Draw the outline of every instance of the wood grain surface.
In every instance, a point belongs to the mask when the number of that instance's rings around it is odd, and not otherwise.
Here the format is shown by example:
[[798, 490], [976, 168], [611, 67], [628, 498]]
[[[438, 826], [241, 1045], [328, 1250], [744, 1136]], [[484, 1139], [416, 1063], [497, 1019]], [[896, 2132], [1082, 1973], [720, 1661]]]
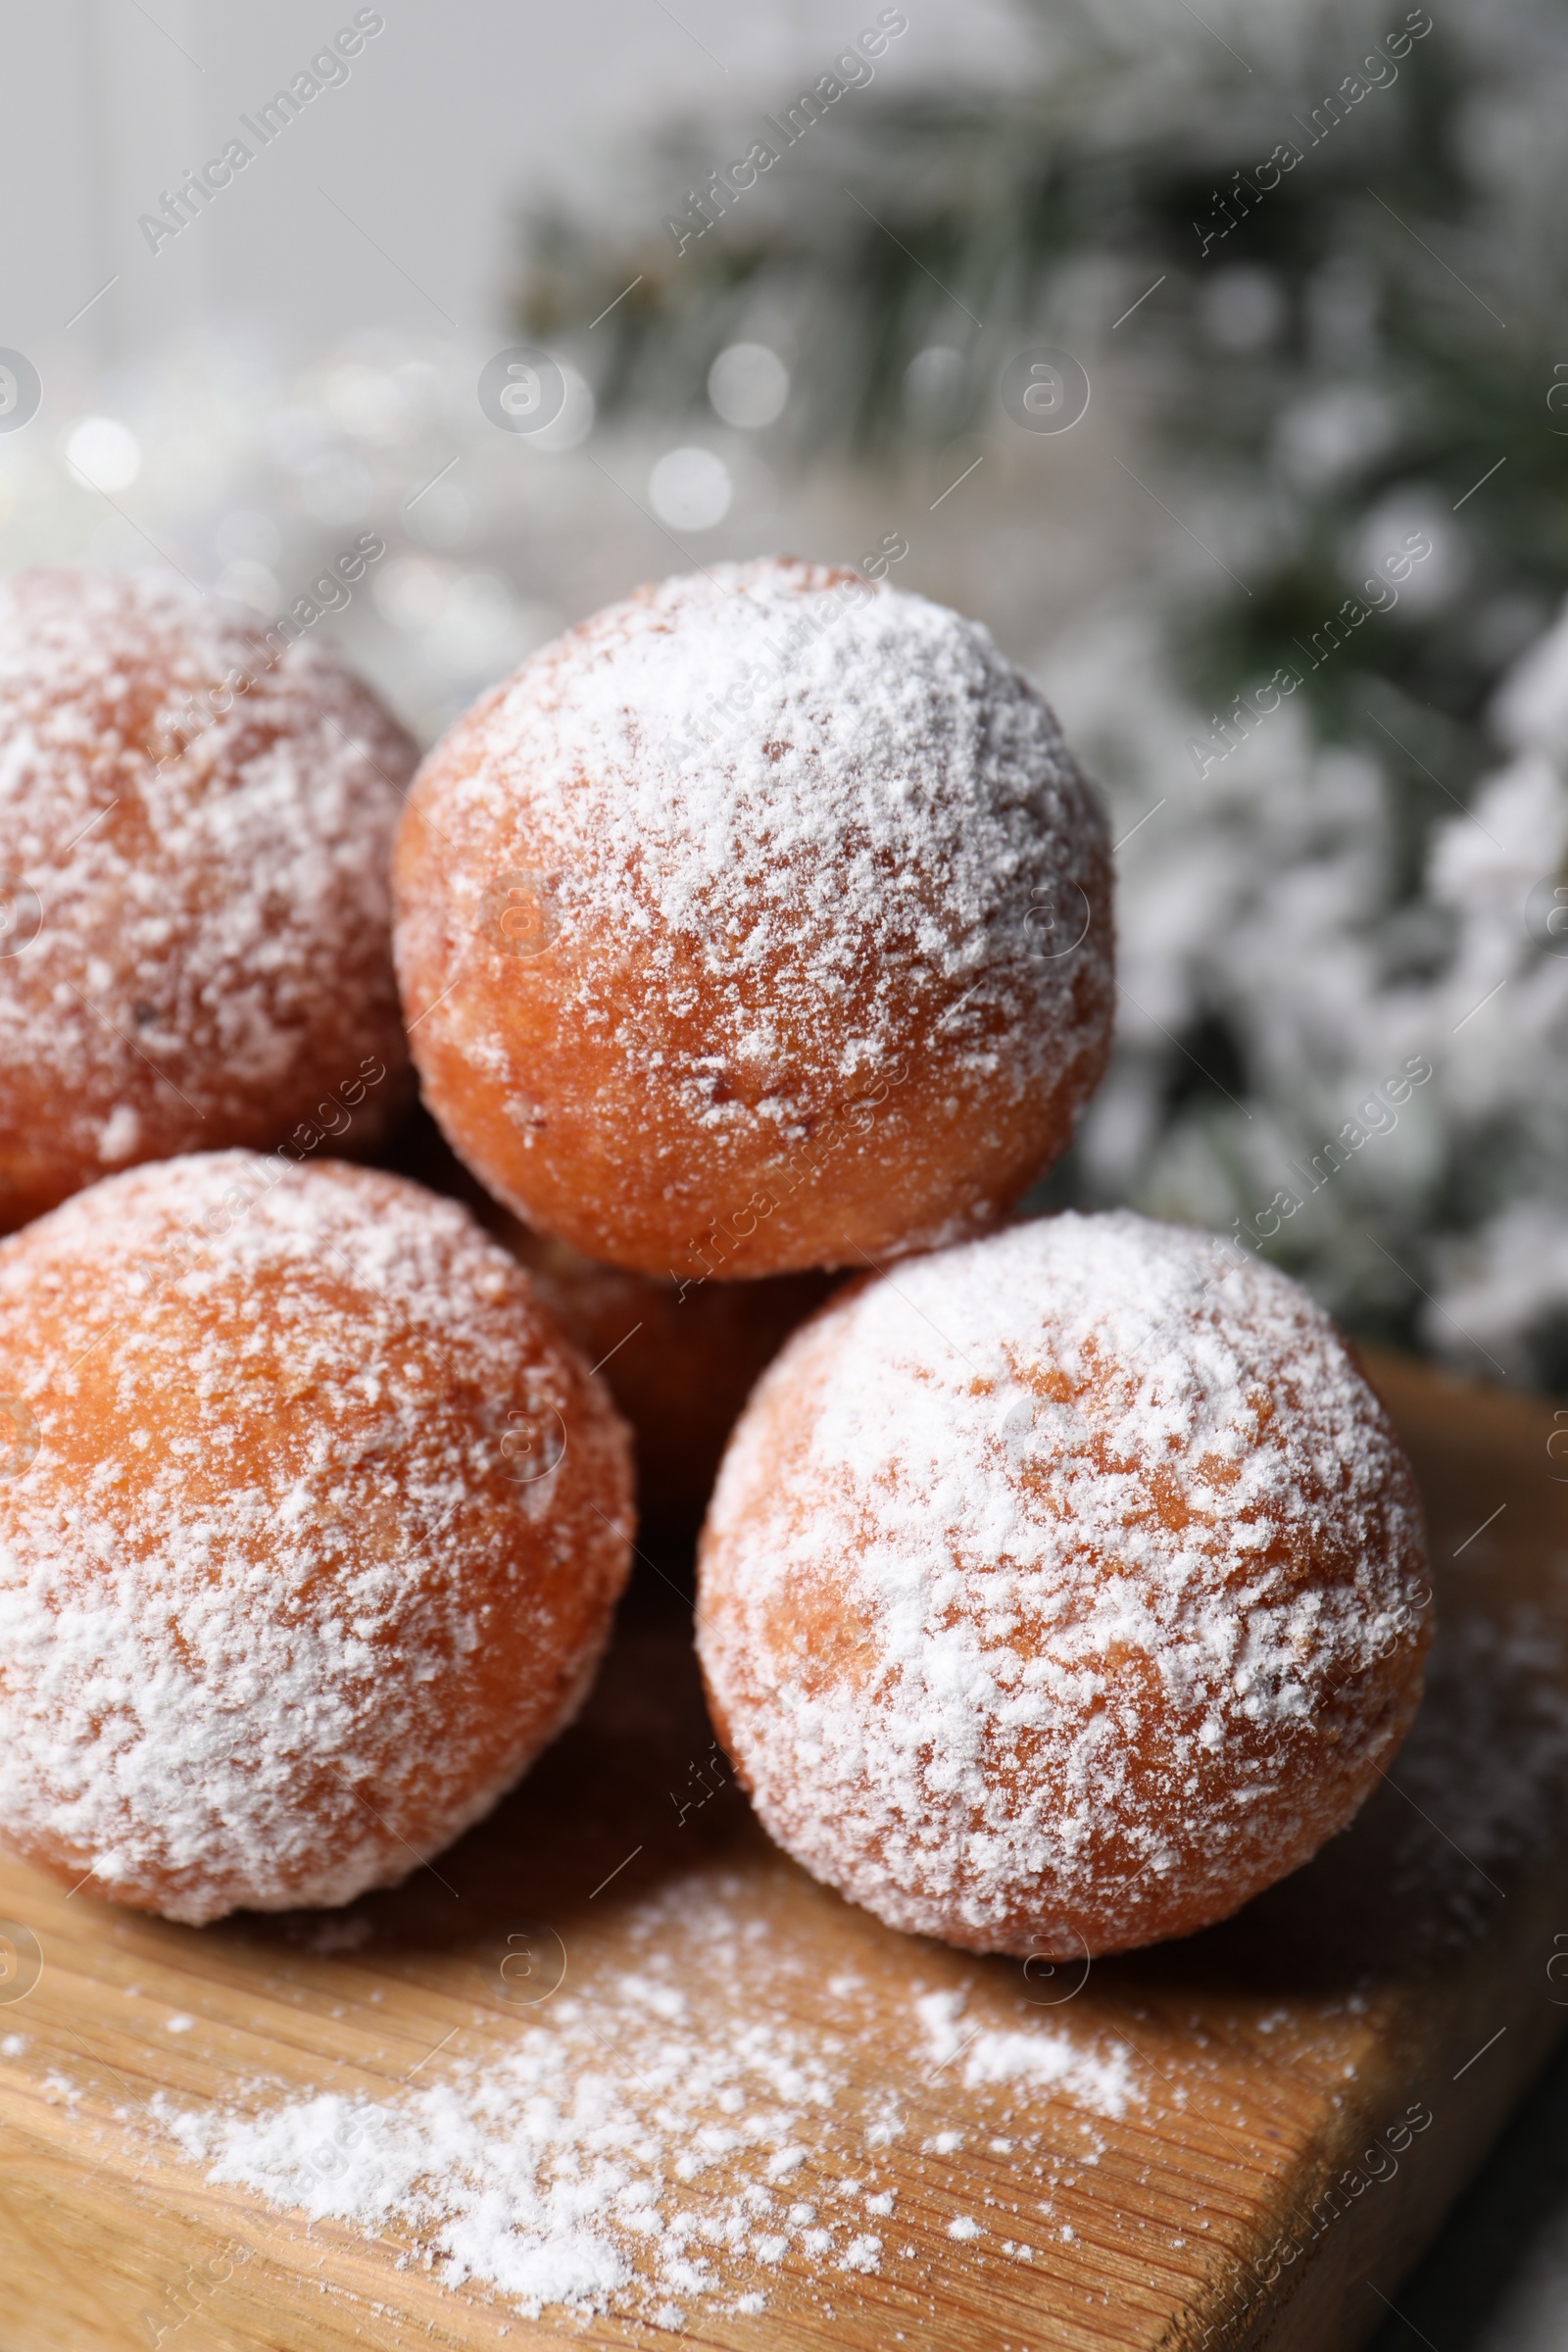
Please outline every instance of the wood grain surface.
[[[336, 1915], [233, 1921], [197, 1932], [128, 1914], [9, 1863], [0, 1876], [0, 2224], [3, 2352], [169, 2345], [345, 2352], [350, 2345], [630, 2344], [926, 2346], [1076, 2352], [1110, 2346], [1329, 2352], [1364, 2341], [1568, 2017], [1568, 1894], [1559, 1801], [1568, 1760], [1558, 1631], [1568, 1597], [1568, 1473], [1551, 1408], [1379, 1358], [1371, 1366], [1412, 1450], [1429, 1508], [1446, 1663], [1390, 1783], [1310, 1868], [1201, 1937], [1074, 1972], [978, 1960], [889, 1932], [811, 1883], [770, 1847], [713, 1759], [679, 1595], [646, 1568], [588, 1713], [489, 1823], [394, 1890]], [[669, 2287], [670, 2231], [633, 2240], [627, 2280], [596, 2315], [523, 2314], [515, 2296], [453, 2270], [416, 2226], [317, 2219], [238, 2183], [214, 2184], [171, 2119], [268, 2113], [321, 2092], [395, 2116], [420, 2089], [505, 2068], [520, 2050], [594, 2037], [615, 2113], [638, 2117], [656, 2150], [667, 2095], [643, 2078], [636, 1999], [680, 2017], [693, 2087], [745, 2039], [797, 2070], [766, 2095], [799, 2108], [792, 2148], [734, 2147], [736, 2099], [718, 2100], [685, 2185], [667, 2165], [659, 2210], [695, 2216], [687, 2285]], [[567, 1977], [547, 2000], [507, 1956], [558, 1950]], [[755, 2230], [702, 2235], [702, 2222], [749, 2197]]]

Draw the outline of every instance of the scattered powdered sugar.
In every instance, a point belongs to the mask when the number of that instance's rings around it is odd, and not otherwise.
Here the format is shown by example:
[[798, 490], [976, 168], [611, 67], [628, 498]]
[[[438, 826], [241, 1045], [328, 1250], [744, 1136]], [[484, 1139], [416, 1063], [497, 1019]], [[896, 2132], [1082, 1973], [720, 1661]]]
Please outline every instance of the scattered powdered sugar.
[[[394, 1175], [232, 1152], [176, 1160], [106, 1180], [0, 1246], [0, 1360], [37, 1434], [34, 1458], [0, 1486], [0, 1823], [29, 1856], [112, 1893], [198, 1923], [234, 1907], [329, 1904], [399, 1878], [487, 1809], [571, 1711], [603, 1646], [630, 1538], [627, 1440], [603, 1395], [546, 1321], [522, 1273], [463, 1208]], [[541, 1476], [513, 1476], [519, 1427], [571, 1437]]]
[[[740, 1125], [760, 1106], [782, 1134], [943, 1022], [944, 1054], [1015, 1100], [1100, 1047], [1109, 1024], [1109, 863], [1104, 823], [1041, 696], [975, 621], [855, 573], [776, 559], [677, 576], [603, 612], [532, 658], [454, 729], [425, 765], [405, 833], [416, 853], [430, 811], [429, 873], [399, 912], [399, 957], [432, 999], [419, 1049], [444, 1041], [504, 1077], [503, 1058], [469, 1023], [461, 979], [494, 959], [488, 902], [508, 870], [534, 876], [564, 946], [552, 966], [563, 988], [578, 931], [603, 943], [582, 960], [568, 1016], [613, 1036], [630, 1068], [707, 1125]], [[607, 1011], [602, 959], [609, 949], [647, 978], [620, 1012]], [[688, 1029], [701, 1021], [703, 1049], [694, 1058]]]
[[[123, 1162], [220, 1143], [270, 1141], [373, 1054], [395, 1069], [404, 1058], [391, 967], [388, 876], [391, 837], [416, 750], [372, 694], [323, 644], [269, 645], [258, 616], [163, 577], [42, 570], [0, 577], [0, 873], [23, 886], [13, 950], [0, 959], [0, 1218], [11, 1186], [26, 1212], [70, 1188], [47, 1174], [61, 1156], [82, 1163], [76, 1183]], [[47, 1102], [50, 1144], [44, 1152], [37, 1129]], [[380, 1101], [368, 1108], [367, 1127], [380, 1124]]]
[[[531, 2314], [561, 2303], [678, 2324], [691, 2298], [719, 2298], [727, 2310], [762, 2310], [781, 2277], [819, 2299], [838, 2278], [880, 2274], [895, 2201], [879, 2154], [904, 2129], [881, 2122], [865, 2078], [892, 2068], [916, 2097], [966, 1993], [911, 1993], [901, 2047], [873, 2045], [869, 2014], [812, 2015], [774, 1947], [719, 1882], [677, 1882], [631, 1910], [625, 1933], [647, 1955], [634, 1972], [583, 1963], [581, 1994], [562, 1995], [478, 2059], [447, 2047], [412, 2083], [371, 2099], [334, 2089], [278, 2101], [266, 2083], [253, 2085], [245, 2107], [187, 2108], [160, 2093], [153, 2118], [216, 2185], [241, 2184], [317, 2222], [336, 2220], [390, 2238], [455, 2287], [473, 2280]], [[1015, 2031], [983, 2030], [975, 2083], [993, 2103], [1011, 2094], [1037, 2155], [1046, 2137], [1081, 2164], [1089, 2117], [1120, 2115], [1136, 2100], [1127, 2067], [1098, 2052], [1095, 2027], [1034, 2027], [1022, 2002], [989, 1990], [983, 2015], [1024, 2019]], [[1052, 2177], [1033, 2160], [1024, 2178]]]
[[1392, 1429], [1327, 1318], [1289, 1280], [1254, 1262], [1221, 1280], [1209, 1237], [1122, 1213], [1050, 1218], [900, 1268], [831, 1302], [790, 1342], [755, 1391], [721, 1469], [705, 1540], [698, 1642], [721, 1728], [768, 1830], [810, 1870], [896, 1925], [1005, 1950], [1113, 1948], [1227, 1912], [1300, 1861], [1355, 1809], [1413, 1713], [1424, 1636], [1420, 1509]]
[[[301, 2047], [318, 2049], [320, 2076], [225, 2075], [215, 2101], [162, 2091], [136, 2112], [129, 2165], [146, 2165], [148, 2123], [207, 2177], [239, 2246], [289, 2243], [292, 2272], [364, 2294], [370, 2264], [426, 2269], [451, 2290], [450, 2329], [504, 2333], [514, 2313], [605, 2314], [707, 2340], [716, 2315], [771, 2313], [773, 2330], [805, 2341], [849, 2313], [866, 2342], [921, 2341], [920, 2314], [1006, 2296], [1033, 2315], [1032, 2343], [1070, 2337], [1086, 2296], [1155, 2270], [1175, 2311], [1230, 2281], [1253, 2291], [1251, 2230], [1209, 2208], [1172, 2237], [1192, 2199], [1173, 2164], [1172, 2110], [1202, 2116], [1236, 2168], [1231, 2215], [1274, 2195], [1343, 2133], [1358, 2072], [1379, 2078], [1423, 2002], [1425, 1921], [1446, 1909], [1445, 1884], [1500, 1866], [1505, 1884], [1561, 1805], [1568, 1742], [1559, 1632], [1522, 1615], [1495, 1627], [1446, 1618], [1430, 1700], [1395, 1775], [1422, 1809], [1389, 1788], [1329, 1851], [1209, 1953], [1152, 1952], [1095, 1974], [1068, 2007], [1041, 2010], [1038, 1976], [901, 1942], [812, 1891], [748, 1836], [740, 1864], [670, 1862], [649, 1892], [567, 1922], [571, 1969], [555, 1999], [529, 2010], [473, 2001], [476, 1925], [438, 1960], [421, 1931], [402, 1941], [410, 1897], [375, 1903], [370, 1954], [285, 1976]], [[239, 1929], [242, 1966], [270, 1991], [271, 1933]], [[418, 1990], [385, 2048], [383, 2033], [413, 1958]], [[1280, 2137], [1255, 2131], [1272, 2094], [1295, 2121]], [[512, 1846], [531, 1888], [539, 1819]], [[659, 1680], [654, 1648], [620, 1660], [636, 1682]], [[287, 1947], [316, 1949], [311, 1921], [285, 1930]], [[77, 2085], [55, 2072], [45, 2093], [78, 2102]], [[1379, 2095], [1366, 2127], [1380, 2130], [1397, 2103]], [[1477, 1840], [1474, 1861], [1458, 1854], [1448, 1836]], [[294, 2220], [256, 2217], [253, 2198]]]
[[1076, 2034], [1047, 2028], [1007, 2031], [960, 2026], [967, 1999], [962, 1989], [948, 1989], [921, 1996], [915, 2005], [932, 2062], [943, 2068], [962, 2055], [962, 2067], [956, 2070], [966, 2087], [1007, 2082], [1060, 2089], [1094, 2112], [1116, 2120], [1124, 2115], [1134, 2095], [1134, 2074], [1124, 2050], [1099, 2053]]

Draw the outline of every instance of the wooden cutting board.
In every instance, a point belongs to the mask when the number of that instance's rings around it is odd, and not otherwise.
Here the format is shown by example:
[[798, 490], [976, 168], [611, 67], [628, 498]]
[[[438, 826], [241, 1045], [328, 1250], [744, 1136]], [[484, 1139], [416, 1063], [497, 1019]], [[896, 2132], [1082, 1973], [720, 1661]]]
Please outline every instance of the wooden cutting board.
[[[678, 1596], [648, 1568], [591, 1710], [492, 1820], [399, 1889], [337, 1913], [185, 1930], [123, 1912], [11, 1864], [0, 1876], [0, 2211], [2, 2352], [172, 2344], [342, 2352], [348, 2345], [659, 2344], [978, 2348], [1243, 2347], [1320, 2352], [1364, 2341], [1568, 2017], [1568, 1889], [1559, 1797], [1568, 1776], [1568, 1706], [1559, 1632], [1568, 1604], [1568, 1414], [1384, 1358], [1371, 1367], [1412, 1451], [1428, 1501], [1446, 1661], [1391, 1782], [1318, 1861], [1216, 1932], [1085, 1970], [977, 1960], [891, 1933], [815, 1886], [769, 1847], [713, 1757]], [[501, 2083], [493, 2135], [541, 2129], [519, 2067], [568, 2097], [587, 2082], [632, 2171], [659, 2182], [642, 2230], [619, 2231], [621, 2281], [599, 2314], [522, 2316], [515, 2298], [435, 2257], [429, 2221], [318, 2219], [241, 2182], [215, 2183], [190, 2135], [270, 2117], [321, 2093], [390, 2146], [416, 2101]], [[309, 2178], [331, 2181], [339, 2158], [324, 2127]]]

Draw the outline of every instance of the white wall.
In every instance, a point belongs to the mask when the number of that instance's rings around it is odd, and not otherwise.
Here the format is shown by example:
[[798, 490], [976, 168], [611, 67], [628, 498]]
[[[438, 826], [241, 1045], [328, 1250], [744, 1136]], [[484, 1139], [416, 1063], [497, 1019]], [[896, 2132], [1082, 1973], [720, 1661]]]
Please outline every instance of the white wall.
[[[882, 0], [384, 0], [385, 30], [368, 42], [344, 84], [324, 90], [177, 238], [152, 253], [136, 222], [185, 168], [201, 164], [356, 15], [356, 0], [275, 0], [257, 10], [215, 0], [0, 0], [0, 344], [22, 348], [66, 396], [108, 357], [147, 345], [194, 319], [251, 318], [293, 349], [310, 349], [364, 324], [487, 332], [503, 323], [517, 200], [549, 189], [601, 185], [647, 127], [677, 113], [774, 106], [875, 15]], [[1005, 0], [909, 0], [910, 28], [883, 61], [887, 82], [1004, 71], [1019, 40]], [[117, 280], [73, 326], [66, 323], [109, 278]]]

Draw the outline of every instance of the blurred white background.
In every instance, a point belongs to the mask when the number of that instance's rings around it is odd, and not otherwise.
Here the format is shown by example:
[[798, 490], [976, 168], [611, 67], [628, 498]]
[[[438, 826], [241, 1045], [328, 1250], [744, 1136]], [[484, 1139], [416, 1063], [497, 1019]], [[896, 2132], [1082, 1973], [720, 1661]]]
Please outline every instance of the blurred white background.
[[[877, 12], [823, 0], [746, 6], [723, 0], [574, 0], [570, 6], [494, 5], [494, 0], [390, 1], [344, 82], [326, 90], [218, 199], [193, 232], [151, 250], [137, 220], [185, 171], [202, 163], [360, 12], [338, 0], [277, 0], [264, 12], [180, 0], [51, 0], [51, 6], [4, 9], [6, 68], [0, 86], [0, 209], [7, 223], [4, 340], [26, 351], [48, 379], [80, 385], [107, 357], [146, 348], [181, 328], [235, 318], [264, 329], [283, 353], [301, 355], [364, 326], [487, 334], [505, 325], [515, 270], [516, 208], [549, 190], [590, 202], [639, 137], [676, 114], [767, 107]], [[1006, 78], [1028, 44], [1015, 14], [990, 0], [923, 0], [907, 36], [888, 51], [880, 71], [888, 83]], [[74, 328], [66, 323], [111, 278], [116, 281]]]

